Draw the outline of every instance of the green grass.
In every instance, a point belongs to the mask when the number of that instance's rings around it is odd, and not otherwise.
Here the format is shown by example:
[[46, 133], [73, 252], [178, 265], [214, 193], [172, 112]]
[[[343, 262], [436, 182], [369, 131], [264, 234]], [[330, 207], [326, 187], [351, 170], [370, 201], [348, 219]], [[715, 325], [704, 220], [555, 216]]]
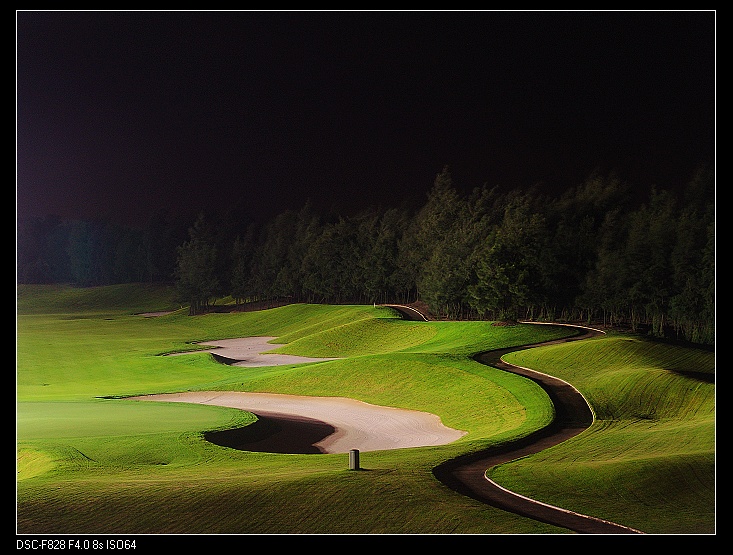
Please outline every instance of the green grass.
[[505, 487], [555, 505], [612, 520], [643, 530], [667, 534], [715, 532], [715, 385], [683, 373], [687, 370], [713, 376], [715, 368], [714, 352], [661, 344], [637, 337], [618, 336], [516, 352], [503, 357], [507, 362], [539, 370], [570, 382], [583, 393], [595, 411], [596, 421], [586, 432], [554, 448], [492, 470], [490, 476]]
[[[470, 355], [486, 349], [538, 342], [568, 334], [566, 329], [544, 326], [495, 327], [486, 322], [405, 322], [390, 309], [368, 306], [293, 305], [259, 312], [211, 314], [189, 318], [185, 309], [159, 318], [144, 318], [137, 313], [177, 308], [169, 290], [119, 286], [113, 288], [19, 287], [17, 326], [17, 532], [22, 533], [298, 533], [563, 534], [564, 530], [489, 507], [451, 491], [433, 477], [432, 468], [450, 458], [530, 433], [552, 420], [552, 405], [535, 383], [474, 362]], [[705, 384], [695, 396], [707, 399], [672, 426], [663, 419], [667, 433], [647, 449], [643, 426], [601, 421], [586, 435], [594, 441], [579, 454], [570, 447], [559, 459], [575, 458], [583, 464], [556, 463], [501, 467], [496, 473], [510, 473], [518, 490], [529, 489], [558, 502], [653, 533], [668, 529], [665, 514], [697, 513], [680, 524], [689, 531], [711, 531], [714, 521], [714, 502], [702, 488], [710, 488], [709, 460], [714, 454], [714, 412], [708, 405], [715, 386]], [[242, 452], [213, 445], [202, 439], [205, 431], [245, 425], [254, 418], [246, 412], [212, 406], [140, 402], [120, 398], [129, 395], [208, 389], [344, 396], [372, 403], [437, 413], [445, 425], [469, 432], [464, 438], [445, 446], [361, 453], [362, 472], [349, 471], [347, 455], [285, 455]], [[330, 362], [263, 368], [242, 368], [218, 364], [206, 353], [164, 358], [163, 353], [190, 350], [193, 342], [256, 335], [274, 336], [276, 350], [306, 356], [342, 357]], [[608, 379], [615, 387], [598, 389], [597, 403], [607, 391], [609, 410], [622, 411], [628, 392], [644, 385], [623, 374], [606, 378], [602, 368], [589, 384]], [[698, 464], [703, 476], [666, 504], [654, 487], [662, 478], [670, 480]], [[582, 341], [577, 356], [549, 351], [549, 359], [560, 358], [563, 371], [583, 364]], [[597, 496], [596, 466], [604, 468], [603, 477], [623, 476]], [[666, 443], [689, 443], [687, 450], [676, 450], [657, 465]], [[682, 350], [691, 358], [673, 357], [682, 366], [699, 361], [695, 350]], [[637, 444], [632, 465], [619, 445]], [[655, 392], [648, 385], [642, 388], [651, 396], [669, 394], [669, 388]], [[670, 411], [682, 401], [652, 403]], [[644, 516], [649, 504], [656, 508]]]

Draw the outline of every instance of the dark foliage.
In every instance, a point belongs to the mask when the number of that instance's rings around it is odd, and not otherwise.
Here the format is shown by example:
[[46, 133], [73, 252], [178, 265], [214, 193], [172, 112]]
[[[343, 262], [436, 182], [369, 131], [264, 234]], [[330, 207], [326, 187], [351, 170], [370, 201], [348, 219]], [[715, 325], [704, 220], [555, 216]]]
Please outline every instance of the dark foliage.
[[437, 177], [423, 207], [416, 212], [395, 208], [370, 209], [349, 217], [317, 214], [308, 203], [299, 211], [286, 211], [262, 225], [242, 219], [234, 210], [200, 215], [194, 223], [185, 224], [157, 214], [144, 230], [131, 230], [101, 222], [64, 221], [54, 218], [18, 223], [17, 248], [17, 279], [19, 283], [71, 282], [83, 286], [142, 281], [175, 281], [183, 302], [189, 303], [192, 314], [209, 310], [211, 300], [231, 294], [239, 309], [258, 302], [269, 306], [282, 301], [328, 303], [395, 303], [424, 302], [438, 318], [459, 319], [584, 321], [624, 327], [656, 336], [715, 345], [715, 178], [712, 170], [699, 170], [682, 192], [651, 189], [645, 199], [613, 176], [592, 175], [581, 185], [553, 199], [532, 190], [503, 192], [484, 186], [462, 195], [455, 187], [447, 167]]

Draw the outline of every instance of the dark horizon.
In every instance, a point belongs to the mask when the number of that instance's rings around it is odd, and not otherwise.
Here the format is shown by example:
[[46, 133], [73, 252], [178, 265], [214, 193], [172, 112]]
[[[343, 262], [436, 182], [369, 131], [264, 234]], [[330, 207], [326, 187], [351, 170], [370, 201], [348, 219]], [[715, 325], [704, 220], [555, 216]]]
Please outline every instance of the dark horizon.
[[638, 188], [677, 188], [689, 182], [698, 166], [715, 164], [716, 11], [599, 12], [419, 12], [218, 12], [16, 11], [16, 217], [54, 215], [74, 219], [105, 217], [124, 224], [143, 223], [157, 209], [186, 215], [214, 207], [238, 206], [249, 218], [267, 218], [311, 200], [318, 209], [351, 212], [369, 206], [421, 205], [441, 169], [447, 164], [460, 191], [486, 184], [504, 189], [534, 187], [551, 194], [579, 185], [595, 171], [614, 174]]

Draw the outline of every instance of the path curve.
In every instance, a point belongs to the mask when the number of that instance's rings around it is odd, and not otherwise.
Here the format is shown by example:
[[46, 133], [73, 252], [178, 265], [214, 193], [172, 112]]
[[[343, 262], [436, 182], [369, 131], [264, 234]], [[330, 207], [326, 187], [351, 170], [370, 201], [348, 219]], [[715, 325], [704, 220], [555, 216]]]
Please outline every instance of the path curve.
[[585, 430], [593, 423], [594, 415], [585, 398], [570, 384], [552, 376], [506, 363], [501, 359], [507, 353], [535, 347], [586, 339], [600, 335], [605, 332], [579, 326], [570, 326], [580, 331], [579, 335], [563, 339], [517, 347], [483, 352], [474, 357], [478, 362], [526, 377], [538, 383], [548, 394], [555, 408], [556, 416], [550, 425], [519, 440], [493, 448], [447, 461], [434, 469], [433, 473], [439, 480], [455, 491], [498, 508], [580, 533], [589, 534], [639, 534], [638, 530], [615, 523], [542, 503], [507, 490], [486, 476], [488, 469], [503, 463], [536, 453], [570, 439]]
[[421, 312], [417, 309], [413, 307], [407, 305], [390, 304], [379, 305], [392, 308], [401, 314], [406, 320], [415, 321], [422, 321], [426, 322], [429, 321], [428, 317]]

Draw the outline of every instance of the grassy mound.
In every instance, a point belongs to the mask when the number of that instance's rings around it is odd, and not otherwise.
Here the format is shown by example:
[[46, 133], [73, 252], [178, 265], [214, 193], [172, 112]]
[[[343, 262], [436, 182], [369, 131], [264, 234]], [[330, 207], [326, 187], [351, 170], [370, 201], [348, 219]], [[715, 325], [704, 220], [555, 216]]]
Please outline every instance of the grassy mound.
[[[185, 309], [151, 319], [138, 314], [172, 309], [169, 290], [126, 287], [82, 289], [43, 287], [19, 288], [17, 326], [17, 531], [21, 533], [511, 533], [563, 533], [567, 531], [488, 507], [449, 490], [432, 476], [432, 468], [450, 458], [529, 433], [551, 421], [553, 409], [546, 395], [531, 381], [476, 363], [470, 356], [479, 351], [558, 338], [569, 330], [548, 326], [492, 326], [490, 322], [405, 322], [389, 309], [370, 306], [291, 305], [258, 312], [208, 314], [191, 318]], [[583, 437], [580, 451], [564, 446], [564, 457], [583, 461], [575, 470], [542, 460], [515, 470], [510, 464], [496, 471], [500, 482], [516, 472], [515, 488], [535, 491], [550, 499], [651, 533], [668, 529], [671, 514], [689, 531], [710, 531], [714, 521], [714, 503], [710, 503], [709, 463], [714, 434], [709, 396], [715, 385], [707, 384], [685, 397], [675, 384], [655, 390], [635, 373], [623, 374], [626, 366], [602, 368], [582, 383], [588, 359], [628, 360], [623, 351], [596, 352], [605, 339], [573, 345], [574, 352], [550, 351], [537, 360], [557, 360], [557, 371], [570, 372], [601, 410], [618, 416], [601, 420]], [[205, 442], [204, 432], [245, 425], [255, 417], [247, 413], [213, 406], [125, 401], [127, 395], [211, 389], [342, 396], [378, 404], [436, 413], [446, 425], [469, 432], [462, 439], [445, 446], [374, 452], [361, 456], [365, 472], [350, 472], [344, 455], [291, 455], [243, 452]], [[331, 362], [245, 369], [216, 363], [208, 353], [166, 358], [163, 353], [189, 350], [195, 341], [272, 335], [278, 351], [308, 356], [341, 357]], [[663, 497], [655, 486], [694, 467], [703, 477], [689, 483], [679, 495]], [[637, 417], [656, 406], [656, 418], [627, 422], [629, 391], [650, 395], [646, 408], [637, 410]], [[667, 416], [666, 396], [673, 390], [686, 408], [684, 418]], [[674, 357], [677, 372], [699, 361], [684, 350]], [[604, 480], [619, 477], [598, 496], [598, 466]], [[698, 515], [698, 520], [676, 518], [685, 512]], [[644, 426], [666, 430], [654, 437]], [[675, 379], [690, 380], [676, 372], [666, 372]]]
[[594, 409], [596, 421], [588, 431], [552, 449], [493, 470], [490, 476], [503, 485], [553, 504], [612, 520], [618, 519], [643, 530], [653, 521], [655, 533], [713, 533], [715, 520], [715, 385], [702, 377], [714, 375], [714, 354], [706, 351], [659, 344], [646, 339], [613, 336], [597, 341], [560, 345], [513, 353], [505, 357], [506, 361], [557, 376], [575, 385], [584, 395]]

